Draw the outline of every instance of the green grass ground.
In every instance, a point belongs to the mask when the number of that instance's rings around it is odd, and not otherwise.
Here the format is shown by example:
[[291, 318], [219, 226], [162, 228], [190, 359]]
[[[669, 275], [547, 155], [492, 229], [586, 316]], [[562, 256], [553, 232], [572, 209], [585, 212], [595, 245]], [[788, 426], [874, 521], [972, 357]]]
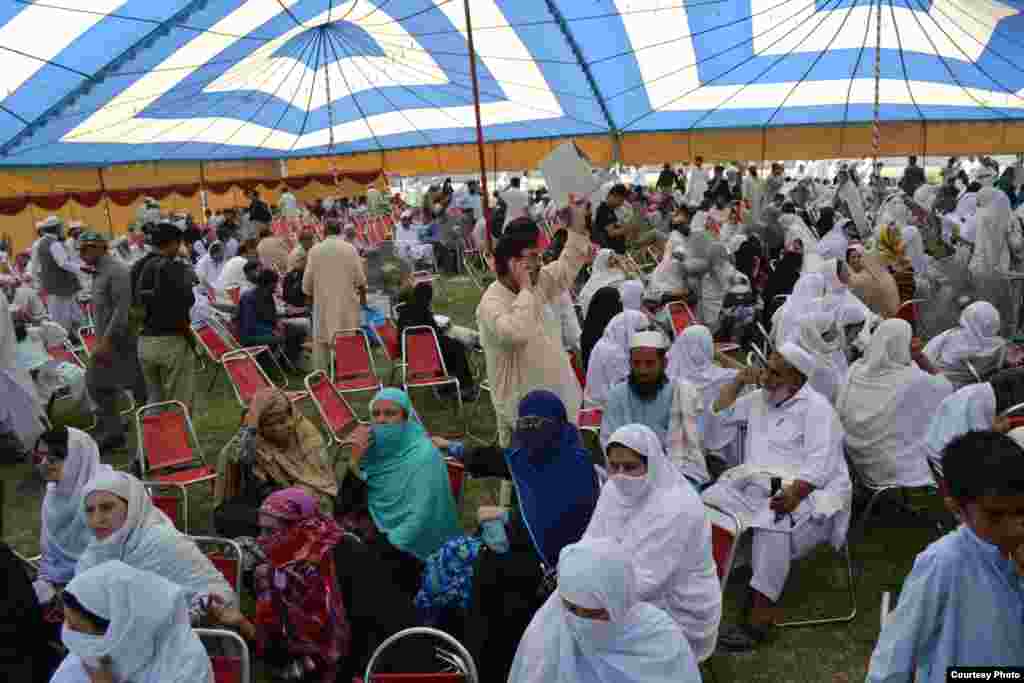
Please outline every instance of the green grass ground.
[[[862, 680], [879, 630], [879, 607], [882, 591], [897, 592], [917, 553], [937, 537], [933, 527], [892, 509], [874, 517], [865, 540], [857, 542], [853, 550], [857, 573], [857, 618], [849, 624], [779, 630], [776, 639], [755, 653], [743, 655], [716, 655], [704, 680], [720, 682], [767, 683]], [[797, 563], [783, 599], [785, 620], [847, 612], [845, 573], [832, 550], [821, 550]], [[206, 458], [211, 461], [236, 431], [242, 413], [224, 376], [220, 377], [208, 392], [209, 374], [197, 379], [198, 394], [193, 416]], [[0, 474], [5, 489], [4, 538], [21, 553], [37, 554], [41, 493], [17, 493], [18, 486], [30, 473], [27, 465], [3, 465]], [[468, 278], [446, 279], [435, 296], [435, 312], [449, 316], [455, 324], [475, 327], [474, 312], [480, 293]], [[430, 431], [437, 433], [461, 432], [463, 428], [450, 403], [437, 401], [428, 389], [414, 392], [413, 401]], [[210, 491], [201, 484], [190, 491], [191, 532], [198, 535], [211, 531]], [[473, 527], [476, 506], [493, 498], [497, 489], [495, 481], [470, 480], [462, 511], [467, 530]], [[494, 434], [493, 414], [485, 395], [479, 404], [467, 404], [468, 421], [474, 434]], [[726, 592], [726, 623], [736, 614], [747, 574], [738, 569]], [[128, 464], [135, 453], [133, 436], [127, 448], [104, 455], [104, 461], [116, 465]], [[913, 503], [937, 510], [937, 501], [924, 492], [913, 497]], [[360, 416], [367, 417], [368, 395], [352, 402]], [[391, 365], [378, 351], [378, 369], [386, 377]], [[301, 377], [291, 377], [292, 388], [301, 386]], [[76, 416], [65, 416], [70, 424], [78, 423]], [[307, 414], [315, 416], [312, 406], [306, 405]], [[676, 552], [685, 553], [688, 549], [680, 546]]]

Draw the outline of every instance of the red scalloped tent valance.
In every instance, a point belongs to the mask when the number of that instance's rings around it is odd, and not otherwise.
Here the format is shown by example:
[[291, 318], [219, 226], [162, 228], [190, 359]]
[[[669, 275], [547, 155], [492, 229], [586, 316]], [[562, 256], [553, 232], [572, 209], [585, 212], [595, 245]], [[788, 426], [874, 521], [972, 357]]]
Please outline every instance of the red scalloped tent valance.
[[[72, 200], [85, 207], [95, 207], [104, 197], [121, 206], [130, 206], [142, 197], [152, 197], [160, 201], [171, 194], [187, 197], [193, 197], [202, 187], [198, 183], [141, 187], [106, 191], [96, 190], [0, 197], [0, 215], [18, 215], [30, 204], [48, 211], [56, 211]], [[260, 187], [274, 189], [282, 183], [294, 190], [304, 189], [311, 181], [333, 186], [335, 179], [333, 175], [323, 174], [283, 178], [245, 179], [206, 183], [202, 188], [211, 193], [218, 195], [226, 194], [236, 188], [249, 191]], [[370, 185], [382, 175], [383, 170], [358, 173], [339, 173], [336, 179], [351, 181], [361, 185]]]

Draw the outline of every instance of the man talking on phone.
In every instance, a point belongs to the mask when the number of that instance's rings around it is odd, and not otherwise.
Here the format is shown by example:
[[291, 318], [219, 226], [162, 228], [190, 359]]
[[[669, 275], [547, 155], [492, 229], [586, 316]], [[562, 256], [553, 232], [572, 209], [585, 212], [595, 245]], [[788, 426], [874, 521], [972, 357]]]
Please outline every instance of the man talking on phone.
[[[842, 449], [843, 432], [840, 420], [828, 400], [807, 383], [808, 374], [813, 371], [814, 361], [806, 351], [789, 342], [770, 356], [767, 369], [744, 368], [732, 383], [725, 386], [713, 404], [709, 419], [721, 421], [721, 427], [747, 423], [744, 463], [725, 472], [713, 486], [703, 492], [703, 499], [738, 516], [747, 528], [752, 528], [751, 576], [745, 621], [720, 633], [719, 645], [729, 651], [749, 651], [767, 639], [776, 620], [776, 608], [793, 562], [823, 543], [830, 542], [837, 548], [844, 544], [851, 510], [852, 488]], [[739, 396], [746, 386], [761, 387]]]
[[572, 286], [580, 269], [590, 259], [590, 243], [587, 232], [586, 207], [574, 206], [570, 211], [568, 238], [560, 257], [542, 268], [538, 226], [529, 218], [520, 218], [508, 224], [494, 251], [494, 265], [498, 278], [485, 292], [476, 311], [480, 340], [486, 359], [487, 376], [497, 420], [500, 446], [509, 447], [520, 398], [532, 390], [547, 389], [558, 395], [564, 404], [570, 420], [575, 424], [582, 397], [582, 392], [562, 343], [561, 325], [556, 321], [549, 321], [544, 312], [545, 306], [555, 301]]

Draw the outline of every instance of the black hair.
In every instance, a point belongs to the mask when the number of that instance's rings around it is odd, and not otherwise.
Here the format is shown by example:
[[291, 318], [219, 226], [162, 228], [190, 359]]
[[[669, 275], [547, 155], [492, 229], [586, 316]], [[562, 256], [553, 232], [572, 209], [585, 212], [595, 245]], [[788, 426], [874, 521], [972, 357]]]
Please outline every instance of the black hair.
[[494, 256], [496, 273], [500, 276], [506, 276], [509, 272], [509, 260], [513, 258], [520, 258], [524, 251], [536, 247], [539, 235], [539, 228], [531, 219], [521, 218], [512, 222], [507, 226], [495, 249]]
[[967, 189], [967, 192], [975, 193], [979, 192], [982, 188], [981, 182], [975, 181], [970, 183]]
[[15, 334], [16, 341], [19, 342], [23, 341], [27, 336], [27, 323], [23, 320], [21, 318], [13, 320], [13, 327]]
[[69, 433], [67, 427], [63, 426], [55, 426], [42, 433], [38, 438], [36, 444], [36, 449], [40, 443], [46, 443], [50, 455], [58, 459], [63, 460], [68, 456], [68, 449]]
[[83, 606], [79, 600], [70, 592], [65, 589], [62, 594], [63, 604], [68, 607], [70, 607], [84, 616], [98, 629], [105, 632], [109, 629], [110, 621], [100, 617]]
[[324, 228], [327, 235], [340, 235], [342, 228], [340, 221], [334, 220], [326, 221]]
[[[278, 274], [272, 269], [267, 268], [259, 271], [255, 278], [255, 284], [260, 287], [272, 287], [276, 285], [279, 279]], [[247, 268], [250, 264], [246, 264]]]
[[615, 185], [609, 190], [608, 195], [610, 196], [614, 194], [618, 196], [625, 197], [628, 195], [628, 191], [625, 185], [620, 183]]
[[624, 443], [616, 441], [609, 441], [606, 452], [610, 450], [612, 446], [616, 446], [627, 449], [635, 454], [645, 466], [649, 463], [649, 458], [632, 447]]
[[517, 188], [520, 187], [520, 182], [521, 182], [519, 177], [514, 177], [510, 179], [510, 185]]
[[961, 502], [968, 502], [985, 495], [1001, 496], [1024, 495], [1024, 450], [1011, 438], [995, 431], [970, 431], [953, 439], [942, 451], [942, 465], [943, 475], [951, 496]]

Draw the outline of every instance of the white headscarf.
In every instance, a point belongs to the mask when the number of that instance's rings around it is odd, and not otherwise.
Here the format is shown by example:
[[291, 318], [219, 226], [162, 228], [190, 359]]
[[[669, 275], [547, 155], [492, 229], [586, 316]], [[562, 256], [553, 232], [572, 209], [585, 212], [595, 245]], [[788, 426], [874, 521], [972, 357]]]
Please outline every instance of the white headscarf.
[[1010, 263], [1010, 251], [1008, 245], [1008, 237], [1013, 221], [1013, 214], [1009, 199], [1001, 189], [987, 186], [977, 193], [977, 224], [974, 241], [975, 247], [970, 264], [970, 269], [974, 272], [987, 275], [994, 274], [997, 270], [1008, 270]]
[[112, 469], [107, 465], [101, 464], [99, 450], [91, 436], [75, 428], [68, 428], [67, 456], [64, 461], [62, 481], [48, 483], [41, 510], [41, 576], [53, 583], [67, 583], [73, 577], [76, 563], [93, 538], [93, 534], [86, 524], [84, 515], [83, 492], [88, 482], [97, 475], [112, 473]]
[[190, 626], [186, 597], [181, 588], [153, 573], [138, 570], [118, 561], [109, 561], [73, 578], [66, 588], [86, 610], [110, 622], [103, 636], [83, 634], [64, 626], [62, 640], [71, 653], [54, 676], [53, 681], [87, 680], [89, 676], [74, 678], [77, 668], [83, 675], [82, 659], [94, 668], [100, 658], [109, 656], [116, 680], [137, 683], [213, 683], [213, 672], [209, 658], [203, 645]]
[[604, 287], [616, 284], [626, 279], [624, 272], [609, 265], [611, 260], [616, 255], [612, 249], [600, 249], [596, 256], [591, 271], [591, 275], [581, 290], [578, 298], [584, 319], [588, 311], [590, 301], [597, 291]]
[[645, 313], [632, 310], [625, 310], [612, 318], [605, 330], [603, 336], [593, 348], [587, 370], [586, 397], [592, 403], [603, 405], [612, 386], [628, 378], [630, 371], [629, 343], [634, 333], [648, 328], [651, 322]]
[[922, 275], [926, 273], [928, 269], [928, 263], [924, 248], [923, 239], [918, 228], [912, 225], [907, 225], [902, 228], [901, 235], [902, 240], [905, 246], [905, 254], [910, 261], [914, 270], [917, 275]]
[[619, 289], [622, 303], [624, 310], [630, 310], [641, 311], [643, 306], [644, 284], [639, 280], [626, 280], [619, 285]]
[[686, 381], [703, 391], [712, 384], [719, 382], [725, 377], [732, 378], [737, 372], [714, 364], [714, 341], [709, 329], [702, 325], [690, 325], [677, 337], [668, 353], [668, 366], [667, 373], [670, 379]]
[[220, 595], [228, 605], [237, 604], [237, 597], [223, 575], [197, 547], [193, 541], [179, 532], [159, 509], [154, 506], [147, 491], [139, 480], [127, 473], [112, 471], [99, 474], [88, 483], [81, 494], [84, 502], [92, 492], [102, 491], [114, 494], [129, 503], [126, 519], [122, 527], [103, 540], [93, 539], [80, 558], [77, 571], [82, 572], [106, 561], [119, 560], [136, 568], [151, 571], [185, 588], [190, 596], [213, 594]]
[[905, 320], [893, 318], [882, 322], [872, 335], [866, 356], [851, 367], [845, 387], [840, 390], [836, 408], [845, 429], [845, 439], [858, 470], [874, 484], [899, 484], [910, 486], [927, 484], [931, 479], [924, 461], [909, 452], [923, 436], [940, 403], [952, 392], [952, 385], [940, 376], [931, 376], [913, 365], [910, 354], [911, 326]]
[[988, 301], [977, 301], [968, 306], [961, 314], [958, 328], [951, 329], [934, 338], [926, 345], [924, 352], [929, 358], [945, 365], [951, 365], [977, 357], [992, 356], [1006, 345], [1006, 340], [999, 335], [1001, 321], [997, 309]]
[[819, 272], [811, 272], [800, 276], [792, 292], [781, 307], [773, 315], [773, 326], [772, 335], [777, 348], [787, 341], [793, 340], [799, 336], [799, 320], [812, 311], [820, 309], [822, 304], [822, 298], [826, 293], [826, 282], [824, 276]]
[[[637, 493], [621, 490], [614, 475], [604, 487], [584, 538], [613, 538], [632, 560], [637, 579], [639, 599], [665, 610], [682, 628], [698, 660], [703, 660], [713, 652], [721, 615], [722, 597], [711, 548], [711, 529], [698, 494], [664, 453], [659, 437], [646, 425], [633, 424], [620, 427], [611, 436], [608, 443], [623, 445], [647, 459], [647, 470], [644, 487]], [[678, 548], [687, 548], [685, 553], [678, 552]]]
[[[636, 579], [630, 559], [615, 541], [591, 539], [567, 546], [561, 551], [558, 567], [558, 589], [535, 615], [520, 642], [507, 683], [698, 683], [700, 674], [694, 655], [679, 628], [666, 613], [652, 605], [638, 601]], [[607, 621], [584, 619], [568, 611], [565, 602], [587, 609], [605, 609], [611, 618]]]
[[92, 492], [101, 491], [111, 493], [126, 501], [128, 505], [127, 517], [122, 527], [103, 540], [93, 539], [89, 548], [109, 559], [122, 559], [138, 542], [137, 530], [150, 526], [163, 525], [172, 526], [171, 522], [164, 513], [154, 506], [148, 492], [139, 480], [127, 473], [110, 470], [94, 478], [83, 488], [81, 500], [84, 502]]

